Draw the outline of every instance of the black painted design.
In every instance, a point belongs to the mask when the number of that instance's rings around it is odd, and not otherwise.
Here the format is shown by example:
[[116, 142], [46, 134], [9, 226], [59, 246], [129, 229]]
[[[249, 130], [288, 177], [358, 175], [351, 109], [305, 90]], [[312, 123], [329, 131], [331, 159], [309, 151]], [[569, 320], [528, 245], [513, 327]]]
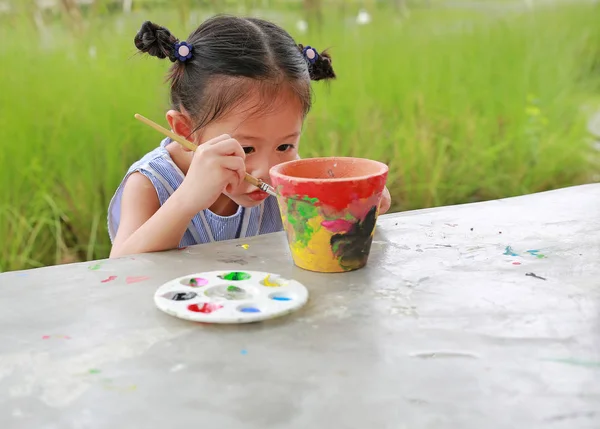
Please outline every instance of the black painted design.
[[354, 223], [348, 232], [336, 234], [332, 236], [330, 242], [334, 255], [339, 258], [341, 267], [347, 270], [356, 269], [364, 265], [369, 254], [372, 241], [372, 234], [375, 227], [377, 212], [377, 207], [373, 206], [366, 215], [364, 220]]
[[171, 292], [173, 293], [169, 293], [164, 296], [165, 298], [170, 299], [174, 301], [184, 301], [192, 299], [196, 297], [198, 295], [194, 292]]

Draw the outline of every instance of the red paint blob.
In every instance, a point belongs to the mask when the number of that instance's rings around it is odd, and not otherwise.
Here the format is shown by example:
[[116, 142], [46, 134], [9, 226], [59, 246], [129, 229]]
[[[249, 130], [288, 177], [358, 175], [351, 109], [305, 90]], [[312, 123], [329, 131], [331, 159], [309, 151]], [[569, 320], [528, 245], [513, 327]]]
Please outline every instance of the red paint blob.
[[150, 278], [146, 276], [142, 276], [132, 277], [131, 276], [126, 278], [126, 283], [129, 284], [140, 282], [144, 281], [149, 279]]
[[197, 304], [193, 304], [188, 306], [188, 310], [194, 312], [198, 312], [202, 313], [209, 314], [222, 308], [222, 306], [218, 304], [212, 303], [205, 303], [201, 305]]
[[101, 283], [106, 283], [114, 280], [118, 277], [113, 275], [114, 276], [109, 276], [108, 278], [101, 281]]
[[516, 265], [521, 265], [521, 263], [519, 262], [514, 262], [511, 264]]
[[343, 219], [339, 219], [335, 220], [330, 220], [322, 221], [320, 224], [328, 230], [335, 233], [343, 232], [346, 233], [352, 229], [353, 223]]

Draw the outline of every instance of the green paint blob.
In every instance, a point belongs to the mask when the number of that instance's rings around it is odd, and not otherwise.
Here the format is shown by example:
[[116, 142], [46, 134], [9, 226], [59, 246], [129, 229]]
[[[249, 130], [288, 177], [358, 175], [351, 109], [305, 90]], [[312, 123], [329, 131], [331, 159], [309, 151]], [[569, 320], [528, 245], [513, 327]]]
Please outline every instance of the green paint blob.
[[218, 277], [220, 277], [226, 280], [235, 281], [247, 280], [251, 278], [250, 274], [243, 272], [230, 272], [228, 273]]
[[318, 216], [319, 214], [317, 207], [314, 204], [319, 200], [316, 198], [310, 198], [305, 196], [301, 199], [296, 196], [288, 199], [287, 202], [287, 218], [295, 233], [295, 238], [298, 243], [306, 247], [312, 236], [316, 231], [318, 230], [307, 224], [308, 220]]
[[228, 286], [227, 289], [228, 292], [232, 292], [236, 293], [243, 292], [243, 289], [240, 288], [235, 286]]
[[302, 200], [307, 202], [311, 204], [315, 204], [319, 201], [318, 198], [309, 198], [308, 196], [304, 196], [302, 199]]
[[89, 372], [91, 374], [97, 374], [101, 373], [101, 370], [97, 369], [90, 369]]
[[567, 358], [561, 359], [542, 359], [546, 361], [560, 363], [569, 365], [585, 367], [594, 368], [600, 368], [600, 361], [588, 361], [584, 360]]

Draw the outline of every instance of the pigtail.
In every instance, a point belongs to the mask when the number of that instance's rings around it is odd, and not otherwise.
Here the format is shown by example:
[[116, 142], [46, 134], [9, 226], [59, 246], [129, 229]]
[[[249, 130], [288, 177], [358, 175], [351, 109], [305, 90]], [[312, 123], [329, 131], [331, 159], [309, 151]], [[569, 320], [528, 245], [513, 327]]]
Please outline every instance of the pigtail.
[[175, 46], [178, 40], [167, 28], [160, 26], [149, 21], [143, 23], [141, 28], [136, 35], [134, 39], [134, 43], [138, 50], [143, 53], [148, 53], [149, 55], [157, 57], [161, 59], [169, 58], [171, 62], [177, 61]]
[[334, 79], [336, 78], [336, 76], [332, 66], [332, 61], [331, 57], [327, 51], [320, 53], [310, 46], [304, 46], [300, 43], [298, 47], [308, 64], [310, 79], [314, 81]]

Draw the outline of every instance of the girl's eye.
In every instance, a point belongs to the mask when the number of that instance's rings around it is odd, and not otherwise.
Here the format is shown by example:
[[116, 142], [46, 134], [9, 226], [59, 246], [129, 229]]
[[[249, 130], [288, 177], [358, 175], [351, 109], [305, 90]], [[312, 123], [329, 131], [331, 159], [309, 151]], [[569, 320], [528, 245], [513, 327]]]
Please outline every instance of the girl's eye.
[[294, 148], [294, 145], [290, 144], [285, 144], [278, 146], [277, 150], [282, 152], [286, 152]]
[[252, 147], [245, 147], [243, 148], [245, 153], [246, 154], [250, 154], [254, 152], [256, 150]]

